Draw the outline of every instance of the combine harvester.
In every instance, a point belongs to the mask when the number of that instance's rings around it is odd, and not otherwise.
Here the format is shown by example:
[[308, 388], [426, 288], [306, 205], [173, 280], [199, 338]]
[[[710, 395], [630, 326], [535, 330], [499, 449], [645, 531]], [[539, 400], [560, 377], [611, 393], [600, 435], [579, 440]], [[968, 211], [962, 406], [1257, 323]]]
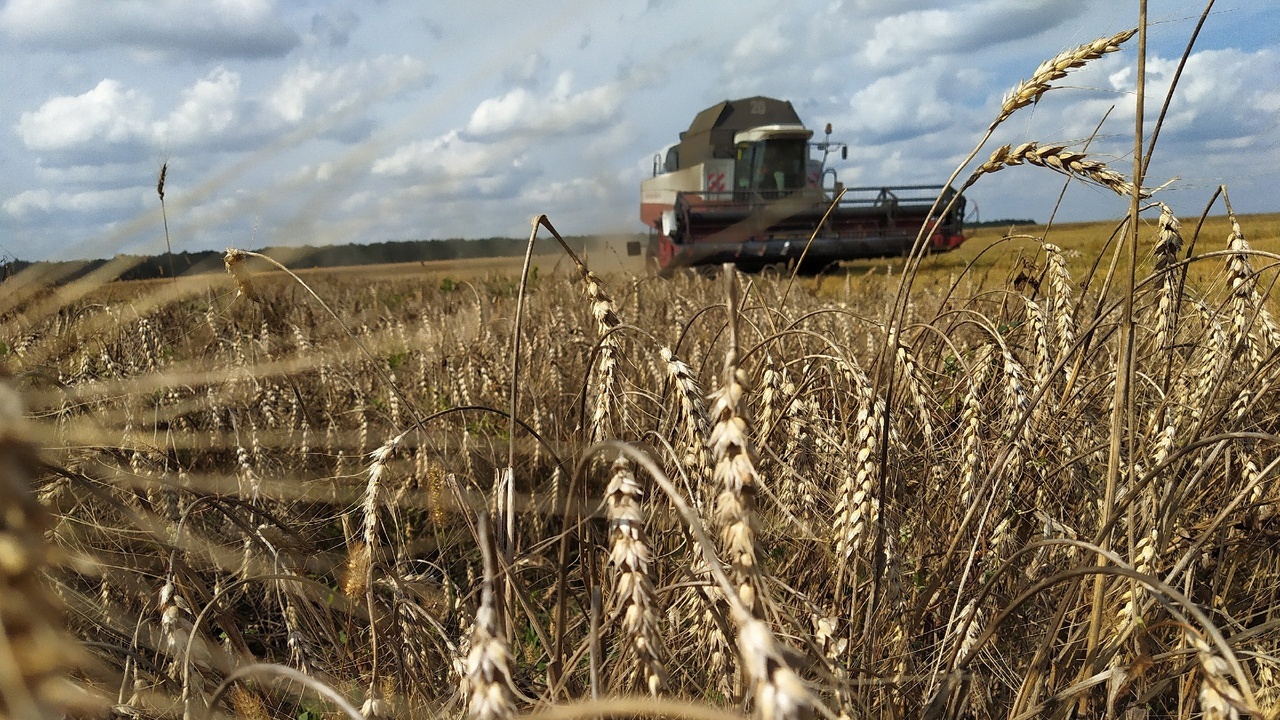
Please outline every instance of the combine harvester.
[[[940, 185], [844, 188], [826, 161], [835, 149], [847, 159], [848, 145], [830, 140], [831, 127], [828, 123], [824, 142], [810, 143], [814, 131], [805, 128], [790, 102], [764, 97], [721, 102], [699, 113], [676, 145], [654, 159], [653, 177], [642, 182], [640, 216], [651, 232], [645, 254], [664, 276], [684, 267], [710, 269], [729, 262], [750, 273], [768, 268], [789, 268], [800, 262], [800, 272], [816, 273], [842, 260], [905, 255], [929, 218], [929, 211], [940, 194], [942, 209], [955, 197], [954, 189]], [[960, 197], [932, 231], [928, 248], [934, 252], [951, 250], [963, 242], [964, 198]], [[640, 242], [629, 244], [629, 255], [641, 254]], [[831, 207], [842, 189], [846, 192], [839, 203]]]

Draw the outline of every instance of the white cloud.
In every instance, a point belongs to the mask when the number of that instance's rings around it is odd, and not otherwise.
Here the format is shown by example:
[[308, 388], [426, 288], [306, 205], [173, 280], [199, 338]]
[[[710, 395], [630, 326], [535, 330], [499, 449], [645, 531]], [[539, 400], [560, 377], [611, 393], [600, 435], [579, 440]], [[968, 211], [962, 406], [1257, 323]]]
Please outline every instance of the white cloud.
[[52, 208], [53, 202], [52, 193], [45, 189], [37, 189], [24, 191], [4, 201], [3, 206], [4, 211], [12, 217], [21, 217], [38, 212], [43, 213], [47, 212]]
[[371, 87], [384, 87], [399, 88], [428, 78], [425, 63], [407, 55], [397, 56], [383, 55], [363, 60], [327, 68], [306, 60], [286, 70], [270, 93], [267, 104], [279, 118], [290, 124], [302, 123], [310, 114], [321, 108], [326, 112], [352, 105], [364, 97]]
[[429, 177], [462, 178], [474, 178], [489, 175], [505, 164], [518, 164], [521, 157], [513, 157], [510, 149], [498, 143], [487, 143], [468, 140], [455, 130], [438, 137], [408, 144], [400, 148], [390, 155], [374, 162], [371, 172], [376, 175], [399, 177], [410, 175]]
[[111, 0], [11, 0], [0, 11], [0, 30], [27, 45], [73, 51], [120, 47], [168, 56], [209, 58], [281, 56], [299, 43], [299, 36], [278, 17], [272, 0]]
[[931, 57], [970, 52], [976, 48], [989, 49], [997, 45], [1034, 36], [1055, 25], [1074, 11], [1070, 4], [1052, 0], [989, 0], [958, 8], [914, 10], [884, 17], [876, 22], [873, 34], [860, 51], [860, 59], [874, 67], [888, 68], [913, 66]]
[[53, 98], [19, 117], [17, 132], [27, 150], [55, 153], [59, 164], [99, 164], [118, 158], [110, 152], [111, 145], [135, 148], [135, 155], [145, 147], [169, 150], [197, 147], [208, 149], [242, 149], [245, 139], [279, 128], [300, 125], [322, 112], [357, 108], [360, 101], [369, 97], [372, 89], [402, 87], [426, 75], [424, 64], [414, 58], [383, 56], [323, 69], [304, 62], [287, 70], [263, 103], [242, 97], [241, 75], [220, 65], [179, 93], [178, 104], [158, 119], [154, 117], [152, 97], [140, 89], [125, 87], [118, 79], [106, 78], [84, 94]]
[[15, 218], [22, 218], [58, 212], [80, 213], [85, 214], [139, 207], [142, 201], [143, 193], [139, 188], [122, 188], [118, 189], [87, 191], [71, 193], [55, 193], [45, 189], [26, 190], [8, 199], [0, 205], [6, 214]]
[[954, 124], [962, 107], [952, 98], [977, 80], [972, 73], [953, 69], [943, 62], [932, 62], [923, 66], [879, 78], [853, 95], [850, 101], [852, 130], [866, 141], [881, 142], [904, 139], [941, 130]]
[[301, 121], [306, 116], [308, 101], [331, 76], [326, 73], [312, 67], [306, 62], [288, 70], [278, 83], [277, 89], [272, 94], [269, 100], [269, 104], [279, 117], [287, 122], [294, 123]]
[[51, 98], [34, 111], [22, 113], [16, 129], [25, 147], [33, 151], [54, 153], [61, 161], [69, 159], [75, 164], [99, 164], [115, 156], [110, 147], [132, 148], [135, 154], [150, 145], [172, 149], [197, 145], [216, 145], [218, 141], [243, 130], [238, 126], [240, 75], [218, 66], [205, 77], [182, 91], [180, 103], [161, 120], [153, 120], [153, 99], [142, 90], [124, 87], [120, 81], [108, 77], [84, 94]]
[[538, 97], [523, 87], [514, 89], [500, 97], [487, 99], [476, 107], [466, 127], [467, 133], [476, 136], [492, 136], [513, 134], [566, 135], [599, 128], [615, 119], [624, 98], [622, 87], [617, 83], [606, 84], [574, 94], [571, 90], [573, 76], [570, 70], [560, 73], [549, 95]]
[[146, 133], [151, 110], [151, 100], [141, 91], [123, 88], [117, 80], [105, 79], [83, 95], [53, 98], [41, 105], [36, 111], [22, 113], [18, 126], [18, 132], [26, 148], [37, 151], [62, 150], [76, 146], [99, 142], [115, 144], [131, 143], [138, 140]]
[[[1256, 79], [1280, 77], [1280, 51], [1264, 49], [1250, 52], [1234, 49], [1196, 51], [1188, 58], [1162, 129], [1159, 152], [1190, 152], [1191, 146], [1173, 148], [1174, 143], [1195, 143], [1218, 139], [1252, 138], [1265, 143], [1264, 135], [1275, 130], [1276, 89]], [[1066, 83], [1072, 86], [1048, 93], [1035, 113], [1037, 131], [1046, 126], [1056, 135], [1068, 140], [1089, 135], [1097, 121], [1114, 105], [1108, 124], [1129, 134], [1133, 120], [1134, 73], [1130, 58], [1111, 54], [1074, 73]], [[1153, 124], [1176, 71], [1178, 59], [1153, 55], [1147, 61], [1146, 120]], [[1132, 140], [1126, 140], [1122, 152], [1127, 152]], [[1072, 113], [1058, 111], [1070, 106]]]
[[729, 76], [756, 71], [779, 63], [793, 43], [788, 41], [788, 37], [794, 37], [794, 33], [786, 32], [776, 23], [758, 25], [750, 29], [736, 42], [725, 60], [723, 69], [725, 74]]
[[[1269, 126], [1274, 127], [1278, 92], [1273, 79], [1280, 75], [1280, 53], [1268, 50], [1248, 53], [1235, 49], [1201, 51], [1189, 58], [1171, 108], [1178, 117], [1172, 118], [1171, 131], [1185, 130], [1201, 136], [1219, 132], [1252, 135]], [[1175, 61], [1163, 62], [1160, 87], [1162, 94], [1171, 82]], [[1259, 77], [1272, 79], [1272, 86], [1257, 82]]]
[[153, 132], [157, 140], [165, 144], [188, 145], [225, 133], [237, 119], [241, 79], [239, 74], [219, 66], [192, 86], [183, 91], [181, 104], [170, 113], [167, 118], [154, 124]]

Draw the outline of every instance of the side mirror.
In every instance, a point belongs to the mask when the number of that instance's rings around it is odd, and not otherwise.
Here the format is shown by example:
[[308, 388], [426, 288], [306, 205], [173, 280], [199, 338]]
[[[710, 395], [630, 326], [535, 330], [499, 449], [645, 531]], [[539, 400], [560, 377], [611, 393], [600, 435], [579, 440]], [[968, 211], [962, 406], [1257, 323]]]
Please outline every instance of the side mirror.
[[641, 255], [641, 243], [638, 241], [628, 241], [626, 244], [627, 256], [633, 257]]
[[841, 153], [841, 157], [843, 160], [847, 160], [848, 154], [848, 146], [842, 146]]

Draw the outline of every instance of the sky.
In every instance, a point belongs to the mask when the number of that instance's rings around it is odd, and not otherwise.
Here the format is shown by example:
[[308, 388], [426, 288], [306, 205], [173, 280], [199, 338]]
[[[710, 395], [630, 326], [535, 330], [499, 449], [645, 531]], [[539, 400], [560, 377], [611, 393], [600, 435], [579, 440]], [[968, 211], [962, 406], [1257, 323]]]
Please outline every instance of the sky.
[[[722, 100], [761, 95], [790, 99], [809, 128], [834, 125], [833, 139], [850, 143], [849, 159], [834, 162], [843, 183], [852, 186], [942, 183], [978, 143], [1006, 93], [1044, 61], [1065, 50], [1136, 25], [1138, 3], [1115, 0], [793, 0], [565, 2], [421, 2], [406, 0], [6, 0], [0, 11], [0, 256], [34, 260], [160, 253], [166, 247], [155, 182], [164, 162], [170, 239], [175, 251], [459, 237], [527, 237], [532, 216], [545, 212], [564, 234], [639, 232], [639, 184], [699, 111]], [[1149, 170], [1149, 185], [1164, 185], [1158, 196], [1182, 216], [1198, 216], [1218, 184], [1226, 184], [1237, 213], [1280, 211], [1280, 8], [1271, 0], [1217, 0], [1183, 72]], [[1127, 175], [1132, 169], [1137, 37], [1121, 50], [1070, 74], [1035, 106], [1019, 111], [998, 130], [978, 160], [1002, 143], [1070, 143]], [[1064, 179], [1041, 168], [1017, 167], [984, 178], [968, 192], [972, 219], [1049, 218]], [[1204, 5], [1175, 0], [1151, 0], [1146, 105], [1150, 128]], [[1094, 187], [1072, 182], [1056, 217], [1061, 221], [1119, 218], [1129, 202]]]

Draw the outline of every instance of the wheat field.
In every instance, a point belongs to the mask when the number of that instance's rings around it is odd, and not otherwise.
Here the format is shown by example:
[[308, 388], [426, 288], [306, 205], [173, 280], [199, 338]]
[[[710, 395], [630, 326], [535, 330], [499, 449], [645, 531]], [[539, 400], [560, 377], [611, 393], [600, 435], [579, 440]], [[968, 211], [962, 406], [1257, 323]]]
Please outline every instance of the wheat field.
[[[969, 244], [959, 255], [861, 264], [813, 281], [724, 270], [716, 280], [597, 271], [570, 253], [552, 267], [473, 272], [397, 270], [288, 274], [241, 250], [227, 251], [227, 275], [130, 284], [92, 276], [65, 285], [19, 274], [0, 296], [4, 473], [0, 473], [0, 717], [475, 718], [547, 717], [996, 718], [1280, 716], [1280, 562], [1276, 475], [1280, 328], [1273, 314], [1274, 259], [1274, 219], [1223, 215], [1197, 230], [1197, 212], [1165, 205], [1144, 197], [1137, 228], [1024, 229]], [[1115, 170], [1056, 145], [1001, 147], [966, 183], [1024, 161], [1124, 193], [1145, 194]], [[1075, 68], [1129, 40], [1122, 32], [1051, 59], [1005, 101], [993, 128]], [[534, 223], [537, 242], [554, 242], [550, 220]]]

